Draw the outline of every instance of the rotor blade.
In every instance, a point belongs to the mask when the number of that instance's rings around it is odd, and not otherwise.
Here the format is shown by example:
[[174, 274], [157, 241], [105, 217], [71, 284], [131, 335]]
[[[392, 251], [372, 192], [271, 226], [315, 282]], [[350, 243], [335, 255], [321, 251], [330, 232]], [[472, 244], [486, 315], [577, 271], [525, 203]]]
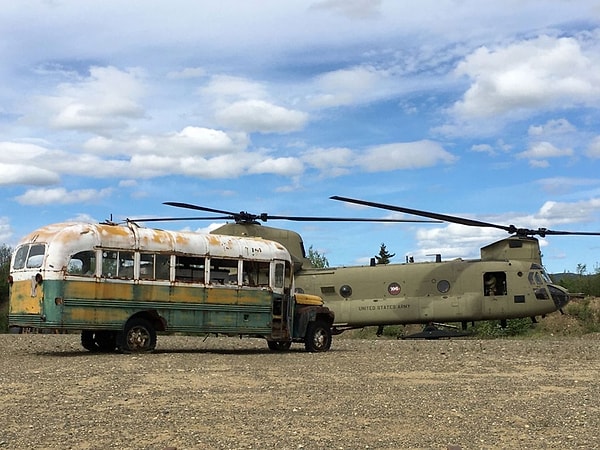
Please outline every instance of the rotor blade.
[[506, 226], [470, 219], [413, 209], [384, 204], [338, 196], [332, 196], [331, 199], [367, 206], [405, 213], [468, 226], [497, 228], [519, 236], [529, 236], [538, 235], [542, 237], [549, 235], [579, 235], [600, 236], [600, 232], [555, 231], [544, 228], [533, 229], [523, 228], [518, 228], [513, 225]]
[[588, 232], [568, 231], [550, 230], [542, 228], [534, 231], [538, 234], [543, 237], [547, 235], [572, 235], [593, 236], [600, 236], [600, 232]]
[[187, 203], [177, 202], [164, 202], [163, 204], [176, 207], [196, 210], [201, 211], [210, 212], [229, 215], [233, 217], [240, 214], [228, 211], [221, 210], [205, 207], [195, 205]]
[[405, 219], [367, 218], [342, 218], [328, 217], [306, 216], [273, 216], [269, 215], [266, 217], [270, 220], [278, 220], [301, 221], [311, 221], [334, 222], [370, 222], [393, 223], [443, 223], [440, 221], [421, 220]]
[[516, 232], [515, 227], [501, 225], [453, 216], [436, 213], [413, 209], [378, 203], [367, 201], [338, 196], [332, 196], [331, 199], [337, 200], [350, 203], [393, 211], [425, 217], [437, 220], [469, 226], [498, 228], [506, 231], [510, 233]]
[[[348, 222], [379, 222], [400, 223], [404, 222], [411, 223], [431, 223], [431, 221], [402, 219], [377, 219], [355, 218], [343, 218], [321, 217], [288, 216], [270, 215], [262, 212], [259, 216], [245, 212], [234, 213], [232, 212], [205, 207], [195, 205], [187, 203], [175, 202], [164, 202], [166, 205], [196, 210], [231, 215], [223, 218], [228, 219], [232, 219], [244, 221], [250, 220], [252, 221], [261, 220], [265, 222], [269, 220], [311, 221]], [[441, 222], [432, 222], [436, 224]]]
[[229, 216], [225, 216], [221, 217], [177, 217], [155, 218], [148, 218], [126, 219], [126, 221], [131, 222], [156, 222], [179, 221], [185, 221], [208, 220], [226, 220], [232, 218]]

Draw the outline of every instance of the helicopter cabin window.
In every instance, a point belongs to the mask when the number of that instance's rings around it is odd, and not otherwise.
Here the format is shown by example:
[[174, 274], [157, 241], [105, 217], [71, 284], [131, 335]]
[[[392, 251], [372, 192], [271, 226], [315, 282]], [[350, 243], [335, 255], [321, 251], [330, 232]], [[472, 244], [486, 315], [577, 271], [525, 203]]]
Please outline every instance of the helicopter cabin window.
[[[252, 287], [261, 286], [269, 286], [269, 273], [270, 263], [266, 261], [243, 261], [243, 285]], [[283, 275], [283, 268], [282, 266], [281, 271], [282, 277]], [[283, 277], [282, 281], [283, 284]]]
[[96, 273], [96, 252], [92, 250], [86, 250], [72, 255], [67, 265], [67, 274], [72, 275], [88, 277], [93, 277]]
[[238, 259], [216, 259], [210, 258], [210, 282], [217, 285], [238, 285]]
[[139, 278], [142, 280], [170, 280], [169, 271], [170, 255], [147, 253], [140, 253], [140, 267]]
[[[200, 283], [204, 283], [205, 279], [205, 257], [176, 256], [175, 273], [175, 281], [189, 282]], [[168, 268], [168, 261], [167, 266]]]
[[484, 287], [484, 295], [488, 296], [507, 295], [506, 276], [506, 272], [486, 272], [483, 277]]

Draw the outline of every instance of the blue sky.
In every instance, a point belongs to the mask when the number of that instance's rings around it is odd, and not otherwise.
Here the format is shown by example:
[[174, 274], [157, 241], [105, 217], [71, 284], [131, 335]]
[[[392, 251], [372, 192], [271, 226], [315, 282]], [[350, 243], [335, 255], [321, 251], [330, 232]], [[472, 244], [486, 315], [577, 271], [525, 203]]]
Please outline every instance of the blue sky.
[[[369, 0], [159, 1], [153, 0], [97, 1], [26, 0], [4, 4], [0, 13], [0, 242], [14, 246], [25, 233], [52, 222], [194, 215], [162, 204], [166, 201], [186, 202], [218, 209], [278, 215], [319, 215], [349, 217], [392, 217], [389, 212], [356, 207], [328, 199], [333, 194], [523, 227], [586, 231], [600, 231], [600, 6], [599, 2], [544, 0], [485, 2], [471, 0], [406, 2]], [[506, 235], [502, 231], [453, 225], [296, 223], [281, 221], [267, 223], [295, 230], [333, 265], [365, 264], [383, 242], [400, 263], [410, 254], [417, 261], [432, 260], [431, 254], [441, 253], [444, 259], [478, 257], [480, 247]], [[573, 271], [583, 263], [591, 273], [599, 264], [600, 237], [552, 237], [542, 240], [545, 266], [552, 272]], [[216, 227], [217, 221], [154, 224], [166, 228], [203, 230]]]

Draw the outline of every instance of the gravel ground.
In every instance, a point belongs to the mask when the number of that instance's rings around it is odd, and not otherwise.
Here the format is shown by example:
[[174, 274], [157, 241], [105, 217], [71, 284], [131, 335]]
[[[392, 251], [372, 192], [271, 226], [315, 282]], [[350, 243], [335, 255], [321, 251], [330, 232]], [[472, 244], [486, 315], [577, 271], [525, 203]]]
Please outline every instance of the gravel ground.
[[358, 340], [335, 337], [331, 351], [320, 354], [305, 353], [299, 344], [286, 353], [271, 353], [263, 340], [228, 338], [159, 337], [156, 353], [144, 355], [92, 354], [81, 349], [78, 335], [0, 335], [0, 449], [363, 449], [599, 449], [600, 411], [600, 337], [592, 334], [584, 338], [550, 338], [542, 340]]

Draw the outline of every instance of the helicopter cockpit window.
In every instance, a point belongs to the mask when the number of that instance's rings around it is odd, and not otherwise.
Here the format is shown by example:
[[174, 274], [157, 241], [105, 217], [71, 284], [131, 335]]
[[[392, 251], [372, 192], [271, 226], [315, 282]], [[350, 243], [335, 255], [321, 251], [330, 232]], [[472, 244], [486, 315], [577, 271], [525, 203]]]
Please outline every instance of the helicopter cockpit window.
[[484, 291], [484, 295], [488, 296], [507, 295], [506, 274], [505, 272], [486, 272], [483, 277]]
[[528, 279], [531, 285], [543, 285], [544, 283], [544, 277], [537, 271], [530, 271], [528, 275]]

